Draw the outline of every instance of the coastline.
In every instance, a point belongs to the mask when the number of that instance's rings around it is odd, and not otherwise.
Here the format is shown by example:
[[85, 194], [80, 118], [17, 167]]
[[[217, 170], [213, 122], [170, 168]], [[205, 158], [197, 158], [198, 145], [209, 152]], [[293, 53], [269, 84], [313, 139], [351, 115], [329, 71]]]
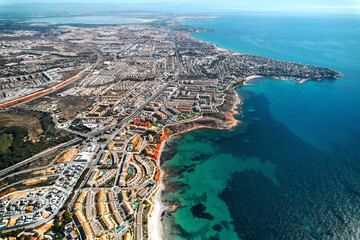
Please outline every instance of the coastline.
[[[193, 131], [201, 128], [219, 130], [231, 130], [239, 125], [240, 121], [234, 118], [234, 115], [243, 114], [239, 111], [239, 108], [242, 104], [242, 99], [235, 90], [237, 88], [250, 85], [249, 82], [254, 79], [265, 78], [271, 78], [296, 82], [296, 84], [301, 84], [314, 79], [304, 78], [290, 78], [282, 76], [273, 76], [251, 75], [238, 80], [234, 83], [230, 85], [226, 91], [229, 91], [230, 99], [226, 99], [223, 104], [230, 101], [231, 107], [230, 109], [226, 109], [228, 106], [223, 106], [225, 109], [219, 112], [226, 117], [226, 120], [221, 120], [218, 118], [208, 116], [197, 120], [192, 123], [180, 123], [169, 127], [165, 126], [163, 130], [178, 126], [178, 127], [183, 129], [174, 133], [175, 132], [169, 134], [167, 139], [160, 143], [161, 147], [159, 151], [159, 156], [157, 160], [157, 165], [160, 172], [159, 187], [152, 199], [154, 202], [149, 221], [151, 224], [148, 225], [149, 231], [149, 239], [154, 240], [164, 240], [164, 231], [162, 221], [162, 216], [165, 211], [177, 211], [169, 206], [165, 206], [161, 199], [161, 195], [165, 188], [163, 181], [164, 172], [161, 167], [161, 155], [168, 140], [175, 136]], [[197, 41], [206, 42], [191, 35], [202, 30], [196, 30], [193, 32], [189, 32], [183, 35], [189, 38], [196, 39]], [[234, 52], [234, 51], [225, 49], [215, 45], [216, 51], [221, 52]], [[177, 19], [177, 21], [187, 20], [187, 18]], [[237, 52], [237, 54], [245, 54], [241, 52]], [[219, 18], [217, 17], [209, 17], [209, 19], [214, 18]], [[193, 17], [188, 19], [195, 19]]]
[[164, 239], [164, 234], [162, 222], [162, 215], [166, 210], [167, 208], [162, 201], [161, 198], [162, 193], [165, 188], [165, 187], [162, 180], [164, 173], [160, 166], [160, 160], [163, 149], [167, 140], [165, 140], [161, 147], [159, 154], [159, 157], [157, 162], [158, 168], [160, 172], [159, 186], [154, 195], [151, 199], [152, 203], [152, 210], [149, 219], [148, 232], [149, 230], [149, 239], [152, 240], [160, 240]]
[[[160, 172], [159, 186], [155, 193], [151, 199], [152, 204], [152, 208], [151, 213], [149, 219], [148, 232], [149, 230], [149, 240], [164, 240], [164, 230], [162, 220], [162, 216], [165, 211], [176, 211], [176, 208], [171, 208], [171, 206], [166, 206], [163, 202], [161, 198], [162, 194], [165, 189], [165, 186], [163, 182], [164, 171], [161, 167], [161, 158], [164, 148], [169, 140], [178, 135], [184, 134], [198, 129], [230, 130], [231, 130], [240, 124], [239, 120], [235, 119], [234, 115], [242, 114], [238, 110], [242, 103], [242, 98], [236, 93], [235, 89], [245, 85], [241, 80], [235, 85], [231, 86], [233, 93], [234, 98], [229, 101], [232, 101], [232, 106], [230, 110], [222, 113], [226, 116], [226, 120], [220, 120], [213, 117], [205, 117], [194, 121], [189, 123], [181, 123], [168, 127], [165, 126], [163, 130], [183, 125], [190, 125], [190, 127], [180, 131], [170, 134], [167, 139], [161, 142], [161, 146], [158, 157], [157, 162], [157, 166]], [[262, 77], [260, 76], [256, 76], [255, 78]], [[218, 123], [215, 126], [214, 123]]]
[[[167, 211], [175, 212], [178, 208], [175, 206], [166, 206], [161, 198], [162, 194], [165, 189], [165, 184], [163, 183], [164, 171], [161, 167], [161, 157], [166, 145], [173, 137], [190, 132], [195, 130], [202, 129], [225, 130], [230, 131], [240, 124], [242, 122], [234, 118], [234, 115], [239, 115], [243, 114], [239, 110], [244, 101], [234, 89], [244, 86], [249, 86], [248, 82], [254, 79], [264, 78], [264, 76], [256, 75], [251, 75], [242, 80], [239, 81], [234, 84], [230, 85], [229, 90], [233, 93], [230, 95], [234, 98], [225, 101], [230, 101], [232, 106], [230, 110], [221, 111], [226, 116], [226, 120], [221, 120], [214, 117], [210, 117], [208, 116], [201, 118], [189, 123], [181, 123], [170, 126], [165, 126], [163, 130], [186, 125], [191, 125], [191, 127], [169, 134], [168, 138], [160, 143], [161, 145], [157, 161], [157, 166], [160, 172], [159, 186], [155, 193], [151, 199], [152, 205], [152, 209], [150, 214], [148, 227], [150, 240], [165, 240], [165, 233], [162, 218], [163, 214]], [[280, 80], [289, 80], [287, 79], [277, 78]], [[217, 123], [215, 125], [210, 123]], [[206, 123], [201, 123], [203, 121]]]
[[263, 78], [263, 76], [257, 75], [253, 75], [246, 77], [244, 80], [243, 84], [244, 86], [248, 86], [250, 84], [248, 82], [254, 79]]

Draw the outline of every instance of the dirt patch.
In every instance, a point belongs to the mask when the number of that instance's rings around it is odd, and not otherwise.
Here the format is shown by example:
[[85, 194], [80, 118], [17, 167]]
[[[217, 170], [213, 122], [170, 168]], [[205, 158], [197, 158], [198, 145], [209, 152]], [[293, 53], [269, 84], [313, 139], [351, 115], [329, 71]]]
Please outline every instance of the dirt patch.
[[34, 175], [45, 176], [46, 174], [46, 170], [38, 170], [40, 171], [35, 171], [30, 174]]
[[46, 169], [46, 174], [55, 174], [55, 169], [52, 167]]
[[8, 227], [14, 226], [16, 222], [17, 218], [18, 217], [13, 217], [15, 218], [11, 218], [8, 224]]
[[55, 163], [61, 163], [68, 162], [77, 155], [80, 150], [80, 148], [72, 148], [66, 152], [62, 154], [61, 155], [56, 161]]
[[[9, 194], [7, 197], [11, 199], [27, 195], [29, 192], [30, 191], [26, 190], [24, 191], [20, 191]], [[15, 188], [11, 188], [10, 190], [15, 190]]]
[[39, 183], [43, 181], [46, 181], [47, 179], [47, 177], [43, 177], [45, 178], [36, 179], [27, 181], [23, 183], [23, 184], [27, 186], [31, 186]]
[[26, 212], [30, 212], [29, 213], [33, 211], [34, 207], [35, 206], [29, 206], [26, 208]]
[[34, 171], [32, 172], [28, 172], [17, 174], [14, 176], [10, 176], [5, 178], [1, 181], [0, 182], [0, 188], [3, 188], [11, 184], [24, 181], [28, 179], [37, 178], [35, 177], [40, 177], [48, 175], [52, 175], [55, 173], [51, 172], [51, 167], [48, 172], [46, 169]]
[[42, 226], [35, 231], [41, 236], [50, 229], [53, 225], [53, 221], [50, 221], [50, 222]]
[[16, 126], [23, 127], [27, 129], [29, 133], [29, 136], [33, 142], [37, 142], [39, 140], [39, 136], [43, 133], [43, 130], [40, 122], [37, 118], [29, 116], [23, 116], [15, 114], [7, 113], [0, 113], [0, 121], [3, 125], [4, 126], [9, 127]]
[[46, 157], [43, 157], [39, 159], [20, 168], [20, 170], [30, 169], [33, 168], [45, 166], [51, 163], [52, 160], [63, 151], [61, 150], [58, 151]]
[[51, 215], [51, 212], [45, 211], [44, 209], [43, 213], [43, 217], [46, 218]]
[[86, 110], [91, 107], [94, 101], [88, 97], [68, 96], [67, 96], [63, 98], [58, 102], [57, 106], [61, 113], [59, 114], [61, 119], [67, 120], [67, 121], [72, 119], [78, 115], [78, 113], [82, 112]]

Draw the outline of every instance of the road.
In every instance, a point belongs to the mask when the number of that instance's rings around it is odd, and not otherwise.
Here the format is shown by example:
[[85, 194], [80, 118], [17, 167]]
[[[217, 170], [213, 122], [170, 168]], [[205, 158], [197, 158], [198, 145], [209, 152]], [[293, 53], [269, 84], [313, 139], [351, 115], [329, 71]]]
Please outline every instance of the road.
[[50, 177], [57, 177], [61, 175], [57, 174], [51, 174], [53, 175], [49, 174], [51, 175], [40, 176], [36, 177], [23, 180], [15, 182], [4, 187], [0, 189], [0, 192], [6, 189], [7, 188], [11, 187], [18, 184], [24, 183], [29, 181], [38, 180]]
[[191, 122], [196, 121], [204, 117], [202, 116], [198, 116], [200, 117], [195, 117], [190, 119], [184, 120], [179, 121], [166, 124], [166, 126], [171, 126], [178, 125]]
[[82, 140], [82, 139], [77, 137], [77, 138], [74, 139], [70, 141], [59, 145], [49, 149], [32, 157], [27, 159], [12, 166], [7, 168], [0, 171], [0, 176], [1, 176], [7, 173], [16, 169], [17, 168], [26, 164], [34, 161], [43, 157], [45, 157], [51, 154], [56, 152], [60, 149], [71, 145], [76, 143]]
[[[88, 76], [91, 72], [95, 70], [98, 65], [99, 65], [103, 58], [101, 52], [97, 49], [93, 47], [87, 46], [82, 46], [88, 49], [91, 49], [97, 55], [97, 59], [95, 63], [90, 67], [90, 66], [84, 69], [77, 74], [77, 75], [70, 78], [50, 88], [45, 89], [22, 97], [5, 102], [0, 104], [0, 107], [7, 107], [16, 106], [22, 104], [26, 102], [29, 102], [40, 97], [42, 97], [54, 92], [72, 83], [81, 79], [83, 79]], [[51, 42], [53, 41], [49, 39], [48, 39], [43, 35], [42, 34], [42, 38], [43, 38]], [[78, 45], [76, 46], [80, 46], [82, 45]], [[88, 70], [91, 69], [91, 71]]]
[[[16, 229], [21, 228], [25, 228], [27, 229], [36, 227], [49, 222], [57, 215], [62, 207], [58, 207], [51, 215], [46, 218], [44, 218], [40, 220], [33, 223], [21, 225], [22, 226], [15, 226], [8, 228], [4, 230], [1, 230], [2, 233], [10, 232]], [[39, 187], [39, 189], [42, 188], [44, 187]], [[34, 190], [37, 188], [33, 189]]]
[[[159, 90], [142, 104], [127, 117], [118, 124], [85, 134], [86, 133], [80, 133], [67, 129], [62, 129], [77, 135], [78, 137], [68, 142], [54, 147], [43, 152], [39, 154], [14, 165], [10, 167], [0, 171], [0, 176], [4, 175], [22, 166], [46, 156], [50, 155], [58, 151], [59, 149], [64, 148], [77, 143], [83, 140], [83, 138], [91, 138], [107, 130], [116, 127], [120, 128], [109, 137], [110, 141], [132, 121], [132, 119], [139, 115], [143, 110], [149, 103], [157, 98], [172, 82], [171, 80], [163, 85]], [[80, 187], [75, 192], [71, 202], [67, 205], [70, 207], [72, 206], [78, 195], [80, 191], [85, 190], [84, 186], [95, 167], [87, 165], [90, 169], [85, 178], [81, 183]], [[101, 55], [97, 49], [93, 49], [97, 56], [97, 60], [95, 64], [87, 71], [83, 74], [82, 78], [88, 76], [98, 65], [102, 59]], [[58, 208], [49, 218], [43, 219], [32, 224], [26, 225], [26, 228], [38, 226], [49, 221], [58, 214]], [[141, 203], [137, 214], [138, 218], [137, 222], [140, 223], [139, 227], [140, 231], [139, 232], [141, 237], [141, 232], [142, 214], [143, 204]], [[135, 189], [143, 187], [153, 181], [146, 181], [140, 186], [133, 188]], [[34, 169], [43, 169], [49, 166], [44, 167], [31, 169], [23, 171], [23, 173], [30, 171], [34, 171]], [[57, 127], [58, 123], [55, 114], [52, 116]], [[115, 190], [121, 189], [117, 187], [114, 189], [114, 187], [107, 190]], [[116, 161], [120, 166], [121, 164], [117, 158]], [[178, 52], [177, 54], [178, 62], [180, 62]], [[98, 190], [98, 188], [89, 188], [92, 190]], [[98, 156], [102, 153], [103, 150], [101, 150]], [[105, 190], [108, 188], [100, 188]], [[52, 165], [54, 161], [52, 161], [51, 164]], [[181, 69], [181, 66], [178, 68]], [[39, 177], [34, 179], [41, 178]], [[10, 185], [5, 187], [12, 186]], [[106, 146], [107, 144], [103, 145]]]
[[7, 178], [7, 177], [11, 177], [25, 173], [41, 170], [45, 169], [50, 167], [52, 165], [45, 165], [47, 166], [43, 166], [35, 168], [28, 169], [21, 171], [16, 172], [12, 174], [10, 174], [2, 178], [0, 178], [0, 182]]
[[183, 68], [180, 56], [178, 49], [177, 43], [172, 28], [170, 28], [170, 33], [172, 37], [175, 49], [176, 59], [177, 59], [178, 71], [177, 76], [179, 76], [183, 74]]
[[[120, 129], [119, 129], [113, 133], [106, 144], [107, 146], [113, 138], [128, 125], [130, 121], [138, 115], [146, 106], [163, 92], [172, 82], [170, 81], [167, 83], [158, 91], [150, 98], [137, 109], [129, 116], [124, 119], [119, 123], [115, 126], [120, 126]], [[107, 127], [97, 131], [89, 133], [88, 135], [92, 136], [96, 136], [98, 134], [102, 132], [110, 129], [116, 127], [114, 126], [111, 126]]]
[[135, 239], [137, 240], [141, 240], [142, 238], [142, 221], [143, 207], [143, 203], [140, 203], [138, 210], [136, 214], [135, 223]]
[[[173, 81], [168, 81], [164, 86], [148, 99], [139, 107], [128, 116], [119, 123], [114, 126], [109, 126], [100, 130], [94, 131], [86, 134], [77, 132], [67, 129], [65, 130], [79, 136], [80, 136], [68, 142], [50, 149], [46, 151], [35, 156], [25, 160], [6, 169], [0, 171], [0, 176], [5, 174], [19, 167], [43, 157], [47, 156], [57, 151], [62, 148], [69, 146], [78, 142], [82, 140], [82, 138], [91, 138], [111, 128], [118, 127], [118, 130], [116, 131], [110, 136], [109, 141], [110, 141], [121, 131], [129, 124], [131, 120], [137, 116], [149, 103], [157, 98]], [[81, 190], [85, 190], [84, 186], [95, 167], [90, 166], [90, 170], [84, 180], [81, 184], [78, 190], [76, 190], [73, 198], [69, 206], [72, 206], [78, 195]], [[142, 231], [141, 227], [142, 219], [142, 212], [143, 204], [141, 203], [138, 210], [136, 219], [138, 232], [137, 235], [137, 239], [141, 238]], [[179, 75], [183, 72], [182, 68], [179, 53], [178, 54], [175, 38], [174, 40], [179, 71], [178, 74]], [[39, 225], [48, 221], [54, 217], [58, 212], [57, 210], [48, 218], [39, 221], [34, 224], [28, 225], [27, 228], [33, 225]], [[101, 61], [101, 56], [98, 50], [93, 49], [96, 53], [98, 57], [97, 61], [91, 68], [93, 71]], [[145, 182], [139, 186], [132, 188], [134, 189], [138, 189], [143, 187], [154, 181], [150, 180]], [[91, 71], [87, 71], [83, 77], [85, 77], [92, 72]], [[58, 127], [57, 121], [54, 115], [54, 121]], [[89, 188], [92, 190], [99, 190], [96, 188]], [[114, 187], [107, 190], [115, 190]], [[101, 156], [102, 151], [100, 151]], [[107, 144], [103, 145], [106, 146]]]

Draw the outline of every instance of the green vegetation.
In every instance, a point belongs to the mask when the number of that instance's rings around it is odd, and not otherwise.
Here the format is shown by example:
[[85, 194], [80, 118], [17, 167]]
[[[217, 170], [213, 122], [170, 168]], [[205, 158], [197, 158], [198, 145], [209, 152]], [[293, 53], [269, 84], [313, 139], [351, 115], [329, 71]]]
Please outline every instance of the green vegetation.
[[78, 180], [74, 188], [74, 192], [75, 191], [79, 188], [81, 184], [84, 180], [86, 176], [90, 169], [91, 168], [86, 168]]
[[125, 182], [126, 181], [130, 180], [133, 176], [133, 174], [127, 174], [125, 178]]
[[24, 183], [20, 183], [13, 186], [5, 189], [0, 192], [0, 196], [2, 196], [11, 192], [24, 190], [25, 189], [31, 189], [41, 187], [43, 187], [55, 184], [55, 183], [58, 178], [59, 177], [51, 176], [46, 179], [47, 180], [42, 180], [36, 183], [31, 185], [27, 185]]
[[55, 218], [54, 224], [51, 229], [55, 236], [55, 239], [63, 239], [65, 236], [63, 232], [64, 232], [65, 225], [73, 221], [71, 214], [68, 212], [67, 208], [62, 215], [61, 219], [59, 215], [58, 214]]
[[10, 237], [16, 237], [20, 234], [24, 232], [26, 230], [23, 228], [15, 230], [6, 233], [0, 232], [0, 238], [4, 239]]
[[70, 136], [59, 136], [52, 138], [41, 137], [39, 142], [33, 142], [27, 139], [28, 132], [25, 128], [15, 127], [4, 128], [6, 129], [0, 129], [2, 132], [2, 138], [4, 141], [4, 135], [7, 136], [10, 134], [14, 137], [7, 151], [0, 151], [0, 159], [2, 160], [0, 163], [0, 169], [3, 169], [9, 167], [38, 153], [46, 149], [62, 143], [70, 140]]
[[45, 176], [41, 173], [34, 174], [34, 172], [27, 172], [25, 173], [24, 173], [16, 175], [10, 177], [6, 177], [5, 179], [0, 182], [0, 187], [4, 187], [10, 184], [17, 182], [22, 181], [26, 179], [33, 178], [41, 176]]
[[[21, 126], [10, 126], [0, 125], [0, 170], [11, 166], [47, 149], [62, 143], [69, 141], [71, 137], [60, 132], [55, 129], [52, 119], [51, 115], [47, 113], [31, 112], [23, 112], [24, 115], [29, 116], [29, 115], [36, 119], [40, 122], [42, 133], [39, 137], [36, 142], [33, 142], [29, 136], [29, 131], [25, 127]], [[22, 113], [16, 113], [16, 115], [20, 115]]]
[[0, 153], [5, 153], [5, 154], [9, 152], [9, 147], [11, 144], [11, 142], [10, 135], [7, 135], [5, 134], [0, 136]]
[[99, 167], [98, 168], [98, 169], [103, 170], [109, 169], [109, 166], [104, 165]]
[[[38, 233], [34, 233], [32, 236], [31, 234], [32, 233], [26, 232], [30, 234], [27, 234], [29, 235], [21, 234], [17, 239], [29, 240], [34, 237], [37, 238], [39, 237], [39, 234]], [[48, 240], [48, 238], [41, 238], [44, 240]]]
[[65, 224], [65, 225], [71, 222], [73, 221], [71, 220], [73, 220], [71, 215], [67, 209], [66, 209], [63, 215], [63, 221]]
[[213, 61], [212, 62], [210, 66], [212, 68], [220, 62], [225, 59], [227, 58], [224, 56], [218, 56], [218, 59], [217, 59]]
[[217, 78], [217, 75], [212, 74], [207, 71], [203, 66], [200, 66], [200, 69], [201, 71], [206, 77], [211, 78]]
[[195, 115], [193, 114], [181, 114], [183, 115], [179, 115], [177, 116], [179, 120], [188, 120], [194, 118]]
[[80, 119], [76, 118], [78, 119], [75, 119], [72, 123], [72, 124], [69, 128], [74, 131], [77, 131], [82, 133], [86, 133], [91, 131], [91, 129], [87, 127], [82, 124]]
[[106, 106], [104, 106], [100, 105], [98, 109], [95, 111], [101, 113], [103, 111], [108, 107]]
[[115, 176], [113, 177], [100, 186], [101, 187], [112, 187], [114, 184], [115, 180]]

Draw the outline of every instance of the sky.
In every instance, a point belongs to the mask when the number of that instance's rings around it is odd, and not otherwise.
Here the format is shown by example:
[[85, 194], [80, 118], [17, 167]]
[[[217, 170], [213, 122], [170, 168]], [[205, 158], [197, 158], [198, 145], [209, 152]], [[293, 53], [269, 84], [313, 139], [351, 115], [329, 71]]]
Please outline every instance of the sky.
[[0, 0], [0, 4], [30, 3], [59, 3], [63, 2], [70, 3], [117, 3], [124, 4], [122, 3], [140, 4], [144, 3], [146, 4], [166, 2], [166, 3], [179, 4], [186, 4], [190, 6], [199, 6], [214, 7], [218, 9], [230, 10], [243, 9], [259, 9], [263, 10], [272, 9], [325, 9], [360, 9], [360, 0], [220, 0], [222, 1], [216, 0]]

